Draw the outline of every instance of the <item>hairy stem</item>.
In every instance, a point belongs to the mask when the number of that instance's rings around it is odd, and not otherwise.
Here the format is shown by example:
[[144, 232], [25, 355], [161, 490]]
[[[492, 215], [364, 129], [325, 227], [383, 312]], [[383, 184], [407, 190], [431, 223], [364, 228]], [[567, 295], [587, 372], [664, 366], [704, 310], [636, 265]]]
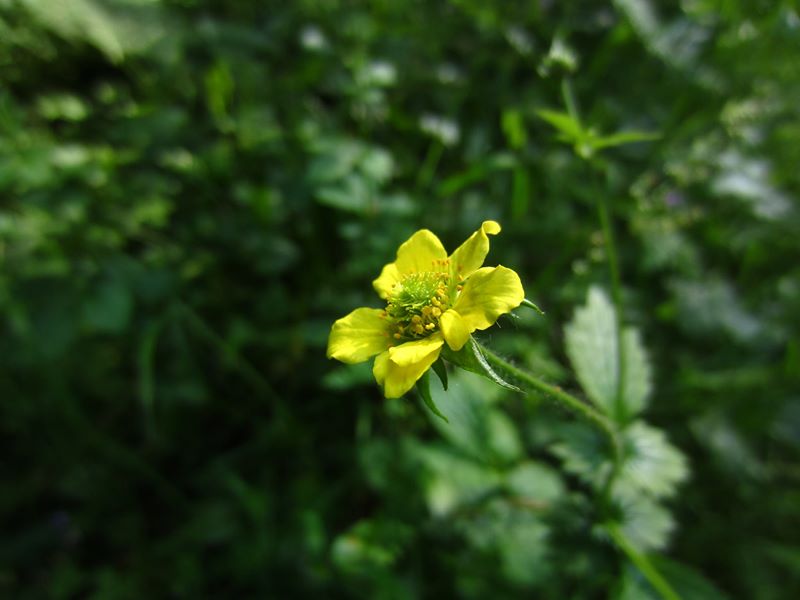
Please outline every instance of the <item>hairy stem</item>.
[[620, 462], [622, 453], [622, 448], [619, 436], [613, 424], [595, 408], [563, 390], [559, 387], [551, 385], [520, 369], [481, 345], [480, 350], [489, 364], [498, 369], [507, 373], [529, 388], [555, 401], [562, 406], [584, 419], [603, 432], [608, 437], [614, 453], [614, 466]]

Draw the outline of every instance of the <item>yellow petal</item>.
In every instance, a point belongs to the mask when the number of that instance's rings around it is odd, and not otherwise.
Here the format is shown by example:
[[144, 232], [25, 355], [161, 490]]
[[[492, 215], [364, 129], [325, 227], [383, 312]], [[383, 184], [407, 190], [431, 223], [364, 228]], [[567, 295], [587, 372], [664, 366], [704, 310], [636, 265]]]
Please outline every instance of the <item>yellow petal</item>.
[[[395, 362], [391, 356], [391, 351], [395, 351], [410, 344], [418, 344], [418, 342], [410, 342], [391, 349], [378, 355], [375, 360], [373, 368], [373, 373], [377, 381], [382, 388], [386, 398], [396, 398], [400, 397], [410, 390], [416, 382], [431, 366], [439, 356], [443, 342], [439, 335], [437, 343], [429, 343], [425, 345], [418, 345], [408, 352], [402, 351], [393, 353], [405, 361], [413, 356], [415, 360], [402, 365]], [[427, 354], [422, 350], [427, 348]]]
[[454, 281], [462, 281], [482, 266], [484, 260], [489, 251], [489, 242], [488, 235], [495, 235], [501, 231], [500, 225], [494, 221], [484, 221], [480, 229], [473, 233], [460, 247], [456, 249], [450, 257], [451, 276]]
[[407, 366], [421, 361], [433, 351], [439, 348], [443, 345], [442, 334], [436, 333], [426, 338], [404, 343], [389, 349], [389, 355], [392, 362], [400, 366]]
[[524, 298], [524, 291], [518, 275], [513, 270], [499, 266], [481, 268], [474, 272], [467, 281], [457, 300], [452, 308], [461, 316], [468, 331], [481, 330], [490, 327], [500, 315], [507, 313], [521, 304]]
[[377, 354], [386, 350], [390, 343], [389, 325], [383, 315], [384, 311], [379, 309], [359, 308], [334, 323], [328, 340], [327, 356], [350, 364], [362, 362]]
[[373, 281], [373, 286], [375, 290], [382, 299], [387, 299], [391, 294], [393, 287], [402, 279], [394, 262], [389, 264], [385, 265], [379, 277]]
[[435, 271], [439, 269], [434, 262], [447, 259], [447, 254], [441, 242], [436, 235], [426, 229], [418, 231], [399, 247], [395, 262], [386, 265], [377, 279], [373, 281], [373, 286], [381, 297], [385, 299], [390, 295], [392, 286], [400, 280], [403, 276], [411, 273]]
[[444, 338], [448, 345], [452, 350], [457, 351], [461, 349], [469, 339], [470, 333], [464, 320], [459, 313], [452, 309], [445, 312], [440, 318], [439, 325]]

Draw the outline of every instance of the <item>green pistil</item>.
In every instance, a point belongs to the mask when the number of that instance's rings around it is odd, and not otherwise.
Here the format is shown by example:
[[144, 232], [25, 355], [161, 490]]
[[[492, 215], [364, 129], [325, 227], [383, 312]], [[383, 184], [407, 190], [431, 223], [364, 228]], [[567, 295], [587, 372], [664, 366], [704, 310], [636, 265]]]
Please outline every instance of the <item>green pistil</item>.
[[394, 324], [394, 338], [400, 340], [410, 340], [422, 338], [437, 330], [439, 318], [448, 308], [448, 293], [449, 277], [446, 273], [438, 272], [423, 272], [410, 274], [404, 277], [402, 281], [397, 283], [388, 302], [386, 312], [388, 317]]

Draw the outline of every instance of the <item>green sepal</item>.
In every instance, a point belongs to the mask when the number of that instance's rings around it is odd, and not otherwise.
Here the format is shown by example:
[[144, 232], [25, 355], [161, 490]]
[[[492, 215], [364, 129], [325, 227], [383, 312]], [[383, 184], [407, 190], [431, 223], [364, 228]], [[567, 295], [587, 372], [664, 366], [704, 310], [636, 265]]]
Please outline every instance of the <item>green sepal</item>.
[[534, 310], [544, 317], [545, 313], [545, 312], [541, 310], [538, 306], [531, 301], [526, 298], [522, 301], [521, 306], [525, 306]]
[[449, 420], [447, 418], [438, 408], [433, 400], [430, 390], [430, 380], [429, 371], [426, 371], [418, 381], [416, 385], [418, 393], [429, 410], [435, 415], [449, 424]]
[[448, 387], [448, 376], [445, 363], [440, 356], [432, 366], [433, 370], [439, 378], [442, 384], [444, 390], [447, 391]]
[[462, 349], [456, 352], [444, 345], [442, 349], [442, 356], [451, 363], [468, 371], [476, 373], [485, 377], [495, 383], [501, 386], [514, 391], [521, 392], [521, 389], [506, 381], [492, 369], [483, 354], [480, 345], [471, 335], [469, 340]]

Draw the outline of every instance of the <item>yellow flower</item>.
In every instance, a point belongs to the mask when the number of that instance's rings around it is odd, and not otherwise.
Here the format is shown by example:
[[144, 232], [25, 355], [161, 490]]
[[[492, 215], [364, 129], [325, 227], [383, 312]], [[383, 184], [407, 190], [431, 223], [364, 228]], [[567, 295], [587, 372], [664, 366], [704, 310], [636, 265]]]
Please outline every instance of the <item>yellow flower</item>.
[[500, 224], [486, 220], [479, 229], [449, 256], [437, 236], [425, 229], [418, 231], [399, 247], [395, 261], [385, 266], [373, 285], [378, 295], [388, 303], [385, 309], [359, 308], [334, 323], [329, 338], [327, 356], [351, 364], [365, 361], [374, 356], [373, 374], [387, 398], [400, 397], [412, 388], [415, 383], [436, 361], [445, 342], [454, 351], [460, 350], [469, 339], [472, 331], [488, 329], [502, 315], [522, 304], [524, 293], [519, 276], [512, 270], [502, 266], [481, 267], [489, 249], [489, 236], [501, 232]]

